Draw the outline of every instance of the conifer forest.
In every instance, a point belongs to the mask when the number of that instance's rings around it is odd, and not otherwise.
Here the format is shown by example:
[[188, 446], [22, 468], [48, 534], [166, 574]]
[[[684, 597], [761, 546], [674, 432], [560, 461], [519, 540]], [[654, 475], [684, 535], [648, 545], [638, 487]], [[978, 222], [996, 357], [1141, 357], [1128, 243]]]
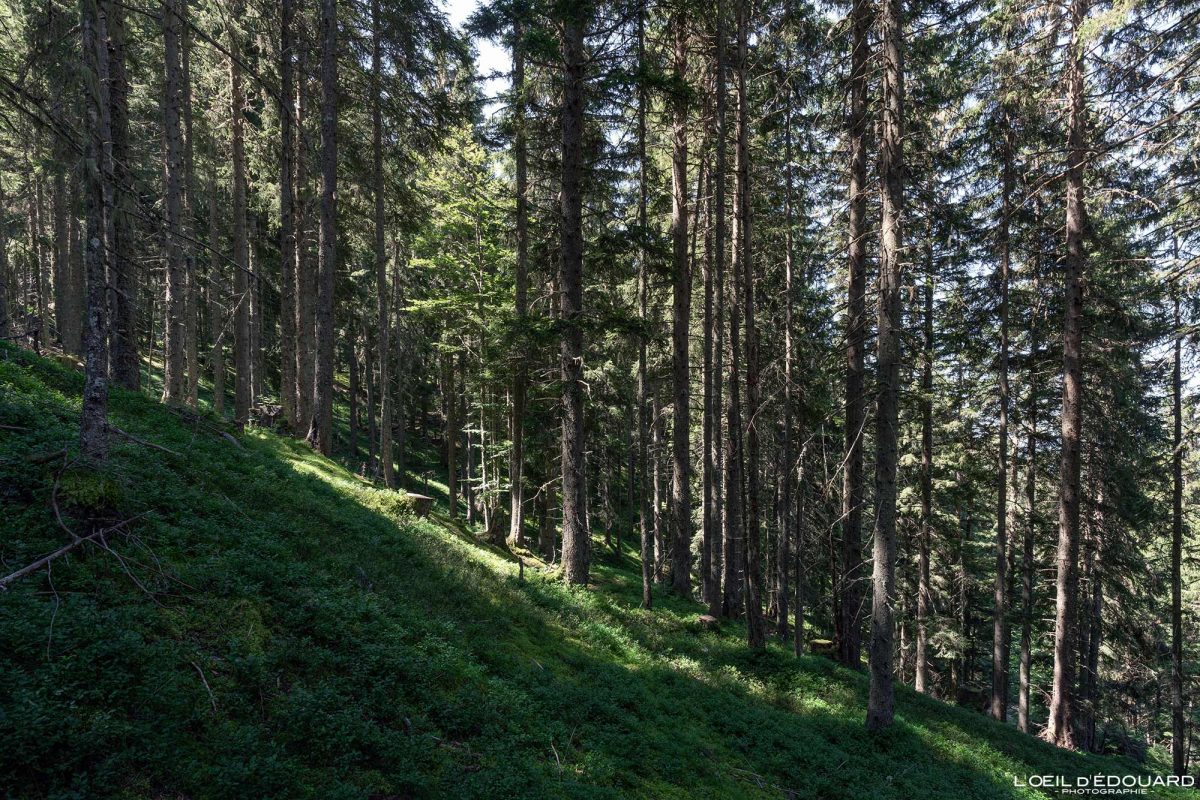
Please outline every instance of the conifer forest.
[[42, 799], [773, 798], [970, 799], [1090, 796], [1200, 798], [1200, 1], [1189, 0], [0, 0], [0, 797]]

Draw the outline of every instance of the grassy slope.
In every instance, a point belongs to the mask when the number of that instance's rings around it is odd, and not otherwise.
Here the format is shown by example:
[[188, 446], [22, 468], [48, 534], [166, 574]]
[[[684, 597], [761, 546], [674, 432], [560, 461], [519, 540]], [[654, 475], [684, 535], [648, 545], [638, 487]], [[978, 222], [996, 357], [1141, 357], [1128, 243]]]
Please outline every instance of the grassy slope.
[[[862, 733], [866, 680], [816, 657], [797, 661], [781, 649], [751, 655], [732, 624], [719, 634], [695, 630], [696, 605], [661, 597], [654, 612], [641, 611], [638, 571], [630, 554], [595, 564], [596, 587], [571, 591], [534, 566], [518, 582], [516, 562], [441, 520], [413, 521], [399, 514], [395, 494], [378, 491], [301, 445], [266, 433], [247, 433], [241, 449], [206, 426], [187, 423], [147, 398], [114, 391], [111, 417], [123, 430], [183, 454], [176, 456], [121, 439], [114, 440], [111, 473], [120, 486], [119, 513], [136, 519], [136, 539], [115, 534], [108, 539], [127, 565], [94, 548], [65, 559], [0, 596], [0, 788], [13, 797], [297, 798], [514, 797], [717, 797], [1002, 798], [1040, 795], [1013, 788], [1012, 775], [1132, 771], [1130, 763], [1061, 752], [972, 713], [900, 690], [897, 725], [875, 741]], [[61, 460], [37, 466], [26, 456], [74, 446], [81, 379], [76, 372], [4, 346], [0, 360], [0, 558], [14, 569], [64, 542], [49, 502]], [[85, 477], [63, 481], [60, 506], [95, 484]]]

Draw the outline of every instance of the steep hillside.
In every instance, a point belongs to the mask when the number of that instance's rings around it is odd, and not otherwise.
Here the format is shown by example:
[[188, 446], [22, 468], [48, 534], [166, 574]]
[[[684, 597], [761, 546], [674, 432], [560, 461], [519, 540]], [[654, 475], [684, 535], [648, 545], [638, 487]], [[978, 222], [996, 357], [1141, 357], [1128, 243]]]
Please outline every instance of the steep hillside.
[[597, 556], [594, 588], [570, 591], [527, 555], [522, 581], [516, 558], [484, 546], [443, 519], [414, 520], [401, 495], [376, 489], [298, 443], [259, 431], [231, 437], [215, 418], [180, 415], [144, 397], [114, 391], [111, 421], [127, 435], [114, 437], [110, 469], [98, 476], [72, 465], [81, 380], [77, 371], [5, 346], [0, 351], [0, 556], [6, 574], [67, 543], [85, 508], [108, 517], [110, 533], [0, 593], [0, 787], [10, 797], [264, 798], [555, 797], [604, 798], [999, 798], [1043, 796], [1014, 784], [1014, 776], [1133, 772], [1133, 763], [1065, 753], [972, 713], [900, 690], [898, 725], [876, 740], [863, 733], [866, 679], [813, 656], [798, 661], [782, 650], [749, 654], [733, 624], [718, 633], [698, 630], [699, 606], [658, 596], [652, 614], [639, 609], [640, 581], [632, 555]]

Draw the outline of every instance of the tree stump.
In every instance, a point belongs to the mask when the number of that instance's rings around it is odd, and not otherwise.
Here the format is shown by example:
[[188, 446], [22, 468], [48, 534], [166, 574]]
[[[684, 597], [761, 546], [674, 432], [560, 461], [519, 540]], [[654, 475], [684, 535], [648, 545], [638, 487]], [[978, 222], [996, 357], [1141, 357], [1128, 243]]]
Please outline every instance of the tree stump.
[[990, 706], [990, 688], [976, 685], [964, 685], [957, 688], [956, 699], [958, 705], [978, 711], [986, 711]]
[[417, 516], [423, 518], [427, 518], [432, 510], [433, 499], [431, 496], [407, 492], [406, 497], [411, 506], [412, 513]]
[[829, 658], [835, 658], [835, 652], [834, 641], [826, 639], [814, 639], [809, 642], [809, 650], [811, 654]]

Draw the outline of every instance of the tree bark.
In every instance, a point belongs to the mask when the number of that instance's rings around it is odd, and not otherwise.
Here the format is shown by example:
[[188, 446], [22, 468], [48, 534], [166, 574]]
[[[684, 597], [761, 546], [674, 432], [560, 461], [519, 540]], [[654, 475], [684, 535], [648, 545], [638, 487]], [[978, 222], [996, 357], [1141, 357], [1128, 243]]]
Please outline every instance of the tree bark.
[[663, 510], [663, 445], [665, 437], [665, 426], [660, 394], [660, 387], [657, 380], [651, 388], [651, 426], [652, 492], [652, 531], [654, 546], [654, 566], [653, 573], [655, 581], [662, 581], [666, 573], [666, 561], [669, 550], [664, 531]]
[[360, 429], [360, 412], [359, 403], [361, 366], [358, 357], [357, 327], [352, 315], [348, 322], [345, 341], [345, 352], [348, 371], [348, 449], [350, 462], [352, 466], [358, 457], [358, 433]]
[[725, 276], [727, 225], [726, 212], [727, 158], [726, 9], [725, 0], [717, 0], [715, 5], [714, 80], [714, 123], [713, 224], [714, 332], [711, 412], [712, 416], [712, 440], [707, 458], [711, 461], [714, 483], [712, 563], [713, 590], [709, 600], [709, 614], [729, 614], [737, 607], [738, 587], [736, 572], [726, 556], [733, 545], [725, 519], [728, 498], [723, 453], [725, 443], [722, 426], [724, 385], [725, 317]]
[[181, 0], [167, 0], [162, 5], [161, 21], [165, 60], [164, 96], [163, 100], [165, 157], [164, 169], [166, 224], [165, 236], [166, 254], [166, 295], [165, 302], [163, 403], [178, 404], [185, 400], [187, 391], [185, 338], [186, 286], [187, 271], [183, 243], [183, 139], [181, 115], [182, 93], [182, 37], [183, 13]]
[[69, 262], [70, 246], [68, 238], [68, 218], [69, 210], [66, 181], [65, 167], [57, 157], [53, 169], [53, 176], [51, 206], [53, 239], [53, 286], [55, 334], [64, 352], [73, 352], [67, 343], [71, 340], [69, 330], [71, 323], [68, 297], [70, 293], [69, 282], [70, 267]]
[[[42, 212], [42, 181], [35, 164], [31, 162], [26, 165], [30, 173], [27, 180], [28, 192], [27, 197], [28, 209], [27, 222], [30, 250], [31, 275], [27, 288], [27, 296], [31, 295], [29, 305], [33, 310], [36, 326], [30, 329], [33, 347], [36, 353], [40, 353], [48, 342], [48, 331], [50, 326], [47, 301], [44, 248], [44, 237], [41, 220]], [[34, 133], [34, 158], [40, 160], [40, 156], [36, 133]]]
[[1185, 775], [1185, 725], [1183, 691], [1183, 661], [1182, 594], [1183, 484], [1182, 395], [1181, 366], [1182, 332], [1179, 293], [1174, 298], [1174, 332], [1172, 376], [1172, 514], [1171, 565], [1171, 606], [1172, 652], [1171, 696], [1172, 718], [1172, 768], [1175, 775]]
[[457, 418], [458, 405], [456, 398], [453, 359], [452, 354], [443, 354], [442, 359], [442, 398], [446, 426], [445, 431], [445, 441], [449, 514], [452, 519], [456, 519], [458, 514], [458, 441], [460, 424]]
[[[1028, 517], [1025, 524], [1022, 552], [1022, 620], [1019, 673], [1018, 730], [1029, 733], [1032, 653], [1032, 627], [1034, 616], [1034, 597], [1033, 592], [1034, 570], [1034, 547], [1037, 521], [1036, 502], [1036, 469], [1037, 391], [1031, 379], [1028, 403], [1027, 467], [1025, 491]], [[1035, 361], [1038, 349], [1035, 337], [1031, 341], [1030, 353], [1031, 369]], [[1036, 330], [1036, 320], [1031, 320], [1031, 333]]]
[[[639, 476], [639, 523], [642, 582], [642, 608], [652, 608], [653, 551], [653, 534], [651, 524], [648, 446], [650, 420], [648, 416], [647, 345], [649, 317], [648, 304], [648, 273], [646, 240], [648, 233], [647, 208], [648, 203], [646, 135], [647, 92], [644, 79], [638, 85], [637, 135], [639, 182], [638, 217], [639, 232], [638, 289], [639, 319], [643, 327], [638, 342], [637, 384]], [[639, 5], [637, 41], [639, 65], [645, 61], [645, 30], [646, 0]]]
[[[52, 321], [50, 313], [50, 285], [53, 268], [53, 249], [48, 245], [45, 228], [45, 198], [44, 177], [40, 169], [35, 169], [32, 174], [32, 184], [33, 190], [30, 201], [31, 242], [33, 246], [35, 272], [33, 283], [36, 299], [36, 311], [38, 322], [36, 337], [39, 348], [47, 347], [51, 341]], [[41, 149], [39, 143], [34, 145], [37, 150]], [[37, 151], [37, 158], [41, 159], [41, 154]], [[41, 140], [39, 135], [35, 141]]]
[[264, 316], [262, 289], [262, 276], [264, 267], [260, 247], [259, 223], [260, 215], [258, 211], [253, 211], [248, 218], [248, 242], [249, 254], [247, 282], [247, 293], [249, 301], [249, 344], [250, 390], [249, 406], [253, 409], [263, 395], [264, 377], [263, 342]]
[[714, 484], [717, 478], [715, 452], [716, 429], [718, 425], [718, 409], [714, 404], [714, 386], [716, 378], [714, 364], [715, 323], [714, 316], [715, 284], [714, 277], [714, 230], [712, 192], [713, 177], [710, 173], [708, 190], [705, 194], [705, 256], [703, 264], [703, 317], [702, 388], [703, 392], [702, 431], [702, 532], [701, 575], [703, 598], [711, 615], [719, 614], [719, 574], [716, 569], [717, 559], [719, 515], [717, 511], [719, 488]]
[[1086, 261], [1083, 242], [1085, 221], [1084, 170], [1086, 155], [1086, 115], [1082, 34], [1087, 0], [1071, 0], [1071, 43], [1069, 47], [1066, 74], [1069, 109], [1067, 146], [1065, 296], [1063, 348], [1062, 450], [1060, 467], [1059, 534], [1057, 554], [1056, 602], [1053, 680], [1049, 719], [1044, 735], [1047, 740], [1061, 747], [1073, 749], [1076, 743], [1073, 727], [1071, 691], [1074, 680], [1074, 631], [1076, 623], [1077, 565], [1079, 552], [1080, 510], [1080, 445], [1083, 420], [1081, 352], [1082, 348], [1083, 284]]
[[188, 240], [185, 244], [185, 287], [184, 320], [185, 355], [187, 374], [185, 385], [186, 404], [194, 410], [198, 405], [200, 373], [199, 340], [199, 280], [196, 249], [192, 241], [195, 237], [195, 209], [196, 199], [191, 70], [191, 31], [187, 1], [181, 0], [180, 5], [182, 11], [181, 54], [181, 101], [184, 144], [183, 149], [183, 230]]
[[334, 346], [335, 331], [334, 298], [336, 259], [337, 114], [338, 95], [337, 72], [337, 31], [336, 0], [320, 0], [320, 13], [322, 44], [321, 71], [322, 98], [321, 105], [321, 185], [316, 327], [316, 349], [312, 419], [306, 440], [324, 455], [332, 453]]
[[932, 613], [932, 591], [930, 579], [930, 550], [932, 530], [933, 411], [932, 407], [934, 342], [933, 312], [934, 304], [934, 269], [931, 244], [927, 253], [927, 263], [924, 293], [922, 370], [921, 383], [921, 411], [922, 423], [921, 442], [922, 456], [920, 486], [921, 498], [921, 513], [918, 552], [918, 581], [917, 620], [914, 687], [917, 692], [928, 693], [930, 689], [928, 671], [928, 636], [929, 620]]
[[869, 123], [867, 110], [869, 35], [873, 21], [870, 0], [854, 0], [851, 13], [852, 49], [850, 84], [849, 136], [848, 297], [846, 320], [845, 447], [846, 451], [843, 484], [841, 575], [838, 590], [838, 611], [835, 621], [839, 662], [855, 669], [860, 668], [861, 637], [862, 569], [863, 446], [865, 422], [865, 349], [866, 327], [865, 299], [867, 222], [866, 217], [867, 170], [866, 141]]
[[377, 302], [380, 435], [379, 444], [380, 474], [386, 487], [395, 487], [394, 465], [392, 447], [392, 402], [389, 365], [390, 344], [389, 340], [390, 330], [387, 284], [387, 259], [385, 247], [384, 183], [383, 162], [383, 120], [381, 103], [382, 49], [382, 25], [380, 0], [371, 0], [372, 42], [372, 146], [373, 168], [374, 233]]
[[[9, 270], [7, 226], [4, 222], [5, 209], [8, 207], [2, 178], [0, 178], [0, 339], [8, 338], [10, 331], [9, 301], [12, 290], [9, 285]], [[91, 25], [94, 32], [94, 21]]]
[[453, 396], [458, 404], [457, 420], [458, 424], [457, 435], [461, 437], [459, 444], [459, 448], [463, 455], [463, 471], [460, 485], [465, 506], [465, 515], [468, 526], [476, 523], [476, 506], [474, 490], [474, 451], [467, 393], [468, 380], [465, 349], [459, 349], [457, 358], [459, 378]]
[[510, 512], [508, 541], [510, 545], [524, 545], [525, 487], [524, 423], [528, 377], [526, 325], [528, 313], [528, 150], [526, 133], [525, 32], [524, 23], [518, 16], [513, 21], [513, 84], [515, 127], [513, 147], [515, 178], [515, 244], [516, 248], [515, 281], [515, 311], [520, 331], [511, 386], [510, 433], [512, 444], [510, 455]]
[[998, 234], [1000, 251], [997, 279], [1000, 294], [999, 311], [998, 394], [998, 456], [996, 469], [997, 493], [992, 671], [990, 714], [996, 720], [1005, 721], [1007, 715], [1008, 695], [1009, 629], [1006, 619], [1008, 542], [1008, 424], [1010, 397], [1009, 390], [1009, 300], [1011, 194], [1013, 185], [1011, 123], [1006, 112], [1003, 121], [1001, 193], [1001, 216]]
[[294, 194], [294, 229], [296, 241], [296, 283], [298, 295], [296, 299], [296, 412], [297, 416], [296, 431], [308, 433], [312, 422], [312, 407], [315, 384], [315, 329], [317, 294], [317, 276], [312, 257], [310, 233], [310, 200], [307, 152], [305, 145], [305, 126], [307, 103], [309, 93], [306, 68], [308, 47], [297, 46], [297, 80], [294, 111], [296, 139]]
[[584, 450], [583, 387], [583, 302], [582, 279], [584, 237], [582, 223], [583, 142], [585, 111], [585, 31], [588, 13], [584, 7], [565, 8], [562, 22], [562, 124], [561, 185], [560, 310], [563, 334], [560, 345], [563, 413], [562, 424], [562, 487], [563, 501], [562, 558], [564, 579], [570, 584], [587, 584], [590, 556], [590, 533], [587, 527]]
[[210, 256], [207, 286], [207, 296], [211, 346], [210, 357], [213, 385], [213, 411], [219, 416], [223, 416], [226, 387], [224, 351], [225, 331], [227, 322], [224, 271], [219, 243], [217, 180], [214, 173], [209, 182], [208, 197], [209, 252]]
[[[229, 60], [231, 103], [231, 138], [234, 276], [233, 287], [233, 317], [235, 386], [234, 397], [234, 423], [242, 427], [248, 422], [251, 402], [250, 295], [249, 273], [250, 269], [247, 230], [247, 184], [244, 142], [244, 111], [245, 101], [238, 35], [234, 34], [230, 38], [231, 56]], [[234, 19], [240, 18], [240, 5], [234, 12]]]
[[296, 380], [297, 376], [296, 332], [297, 270], [297, 244], [295, 211], [294, 162], [296, 155], [295, 119], [292, 105], [295, 94], [294, 77], [294, 43], [293, 32], [295, 13], [294, 0], [280, 0], [280, 44], [279, 51], [281, 84], [279, 113], [280, 127], [279, 200], [281, 282], [280, 305], [280, 399], [283, 416], [289, 430], [295, 433], [298, 425]]
[[109, 332], [111, 345], [110, 357], [113, 380], [125, 389], [136, 390], [140, 387], [140, 358], [137, 339], [138, 328], [137, 309], [140, 280], [132, 252], [133, 240], [132, 208], [133, 200], [130, 188], [133, 184], [129, 138], [129, 100], [130, 88], [125, 61], [125, 26], [123, 5], [113, 0], [102, 0], [103, 13], [106, 18], [108, 49], [109, 91], [113, 205], [111, 209], [112, 223], [107, 225], [111, 255], [107, 261], [112, 300]]
[[85, 110], [87, 141], [87, 158], [84, 163], [86, 186], [84, 194], [86, 228], [85, 265], [87, 312], [85, 327], [85, 378], [81, 417], [81, 449], [83, 458], [93, 463], [103, 463], [108, 453], [106, 412], [108, 396], [108, 315], [105, 272], [107, 228], [113, 221], [113, 156], [110, 118], [111, 102], [107, 90], [110, 83], [107, 18], [107, 7], [96, 0], [83, 0], [80, 5], [80, 32], [84, 67], [90, 73]]
[[742, 276], [741, 284], [745, 321], [746, 396], [746, 420], [745, 443], [747, 490], [747, 511], [743, 553], [747, 640], [751, 649], [765, 646], [765, 624], [762, 607], [763, 598], [759, 502], [759, 445], [758, 432], [759, 388], [757, 331], [755, 327], [754, 270], [752, 239], [749, 132], [749, 94], [747, 85], [749, 0], [739, 0], [736, 9], [737, 45], [738, 60], [737, 74], [736, 215], [738, 239], [734, 250]]
[[688, 253], [688, 193], [687, 160], [688, 155], [687, 46], [686, 15], [678, 3], [672, 14], [671, 24], [674, 43], [673, 64], [674, 91], [672, 98], [672, 211], [671, 228], [673, 264], [672, 365], [673, 412], [672, 453], [671, 521], [673, 537], [672, 566], [672, 588], [676, 594], [686, 597], [691, 596], [691, 537], [690, 414], [689, 347], [691, 292], [692, 277]]
[[[777, 635], [782, 643], [788, 642], [789, 590], [789, 572], [792, 568], [791, 547], [794, 528], [793, 504], [795, 467], [793, 460], [794, 349], [793, 335], [794, 315], [793, 285], [794, 279], [794, 179], [792, 165], [793, 152], [791, 107], [795, 103], [790, 81], [788, 87], [788, 107], [785, 111], [784, 133], [785, 143], [785, 185], [784, 206], [785, 228], [784, 271], [784, 365], [782, 455], [781, 486], [782, 522], [779, 540], [778, 568], [779, 578]], [[790, 51], [787, 64], [790, 69]], [[797, 613], [803, 613], [797, 605]]]
[[[1030, 335], [1028, 375], [1029, 391], [1027, 398], [1027, 438], [1026, 442], [1027, 464], [1025, 491], [1027, 516], [1024, 527], [1022, 551], [1022, 624], [1020, 650], [1018, 714], [1018, 730], [1029, 733], [1029, 716], [1031, 707], [1032, 631], [1034, 616], [1035, 543], [1038, 521], [1036, 486], [1037, 472], [1037, 439], [1038, 391], [1035, 378], [1040, 352], [1038, 333], [1038, 306], [1034, 306], [1030, 316]], [[1036, 253], [1031, 261], [1032, 290], [1036, 298], [1040, 290], [1040, 258]], [[1035, 208], [1034, 231], [1040, 231], [1042, 224], [1040, 208]]]
[[866, 728], [874, 732], [888, 727], [894, 718], [893, 675], [893, 639], [895, 582], [899, 372], [902, 329], [900, 286], [902, 266], [904, 193], [903, 178], [904, 66], [901, 0], [882, 0], [883, 100], [879, 165], [882, 211], [877, 348], [878, 395], [876, 413], [875, 521], [873, 551], [873, 589], [870, 657], [870, 689]]

